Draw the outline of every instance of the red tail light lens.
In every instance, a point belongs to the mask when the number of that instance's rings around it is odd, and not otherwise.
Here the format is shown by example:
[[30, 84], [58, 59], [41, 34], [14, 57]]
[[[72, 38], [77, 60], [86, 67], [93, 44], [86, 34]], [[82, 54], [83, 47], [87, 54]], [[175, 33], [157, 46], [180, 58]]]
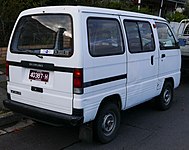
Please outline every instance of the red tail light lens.
[[73, 79], [74, 89], [74, 93], [77, 94], [82, 94], [83, 92], [83, 69], [75, 69], [73, 75]]
[[9, 80], [9, 64], [10, 63], [6, 62], [6, 76], [8, 82]]

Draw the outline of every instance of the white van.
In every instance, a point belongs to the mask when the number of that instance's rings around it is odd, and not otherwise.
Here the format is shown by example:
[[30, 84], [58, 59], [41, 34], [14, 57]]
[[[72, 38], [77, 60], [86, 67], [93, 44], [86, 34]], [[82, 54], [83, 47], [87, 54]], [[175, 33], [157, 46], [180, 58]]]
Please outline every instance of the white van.
[[19, 16], [17, 20], [11, 36], [7, 54], [7, 65], [6, 63], [8, 86], [7, 84], [8, 99], [4, 101], [4, 105], [12, 110], [23, 114], [36, 120], [57, 125], [61, 125], [67, 123], [74, 125], [79, 125], [89, 123], [93, 123], [93, 127], [95, 136], [100, 142], [105, 143], [109, 142], [115, 137], [120, 124], [120, 111], [127, 109], [156, 97], [158, 106], [163, 110], [168, 109], [172, 102], [174, 88], [178, 87], [180, 80], [180, 75], [181, 57], [178, 42], [171, 29], [167, 21], [159, 17], [144, 14], [100, 8], [77, 6], [56, 6], [54, 7], [45, 7], [30, 9], [22, 12]]
[[188, 72], [189, 70], [189, 19], [183, 19], [179, 24], [179, 26], [177, 32], [177, 36], [179, 40], [180, 48], [181, 52], [182, 64], [182, 71], [184, 71]]

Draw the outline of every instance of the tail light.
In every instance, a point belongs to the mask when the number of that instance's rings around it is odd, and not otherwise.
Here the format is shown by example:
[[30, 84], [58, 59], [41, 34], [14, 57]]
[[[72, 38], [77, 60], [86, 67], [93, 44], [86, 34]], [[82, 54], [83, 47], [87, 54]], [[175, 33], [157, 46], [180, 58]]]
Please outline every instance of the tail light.
[[10, 63], [6, 62], [6, 78], [8, 82], [9, 80], [9, 64]]
[[83, 94], [83, 69], [74, 69], [73, 78], [74, 93], [77, 94]]

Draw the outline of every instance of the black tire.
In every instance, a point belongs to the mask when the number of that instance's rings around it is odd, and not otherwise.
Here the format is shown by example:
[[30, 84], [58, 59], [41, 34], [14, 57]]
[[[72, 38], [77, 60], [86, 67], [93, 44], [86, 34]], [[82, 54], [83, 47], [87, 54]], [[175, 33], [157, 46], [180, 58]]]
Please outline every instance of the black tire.
[[173, 86], [172, 82], [168, 81], [165, 82], [160, 95], [158, 96], [156, 100], [158, 108], [158, 109], [162, 110], [166, 110], [170, 108], [172, 104], [173, 98], [173, 93], [174, 89], [173, 91]]
[[100, 108], [100, 110], [99, 110], [95, 120], [94, 121], [93, 132], [96, 140], [97, 140], [102, 143], [107, 143], [114, 139], [116, 137], [118, 129], [119, 129], [120, 123], [120, 111], [117, 105], [113, 103], [107, 103], [107, 104]]

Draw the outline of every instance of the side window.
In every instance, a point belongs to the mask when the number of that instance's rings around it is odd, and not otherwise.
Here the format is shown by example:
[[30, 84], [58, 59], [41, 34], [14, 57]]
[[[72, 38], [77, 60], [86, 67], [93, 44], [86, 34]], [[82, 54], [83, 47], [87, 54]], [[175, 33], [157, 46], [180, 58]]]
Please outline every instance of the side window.
[[139, 32], [138, 26], [137, 22], [129, 22], [125, 21], [124, 23], [126, 31], [128, 41], [129, 51], [132, 53], [142, 52], [142, 46], [140, 37]]
[[150, 23], [146, 22], [138, 22], [139, 29], [142, 41], [143, 52], [144, 51], [151, 51], [155, 50], [154, 38], [151, 27]]
[[163, 23], [156, 23], [158, 35], [160, 45], [160, 49], [162, 50], [171, 49], [178, 48], [178, 45], [173, 35], [173, 34], [167, 24]]
[[124, 24], [127, 36], [128, 41], [129, 51], [132, 53], [145, 52], [154, 51], [155, 49], [154, 38], [150, 23], [149, 22], [139, 21], [130, 21], [126, 20], [125, 22], [124, 20]]
[[189, 25], [188, 23], [184, 31], [184, 35], [189, 35]]
[[88, 37], [89, 51], [91, 55], [95, 57], [102, 56], [113, 55], [120, 54], [124, 53], [124, 50], [122, 36], [120, 27], [119, 22], [115, 19], [94, 18], [93, 18], [89, 18], [87, 22], [88, 33]]

